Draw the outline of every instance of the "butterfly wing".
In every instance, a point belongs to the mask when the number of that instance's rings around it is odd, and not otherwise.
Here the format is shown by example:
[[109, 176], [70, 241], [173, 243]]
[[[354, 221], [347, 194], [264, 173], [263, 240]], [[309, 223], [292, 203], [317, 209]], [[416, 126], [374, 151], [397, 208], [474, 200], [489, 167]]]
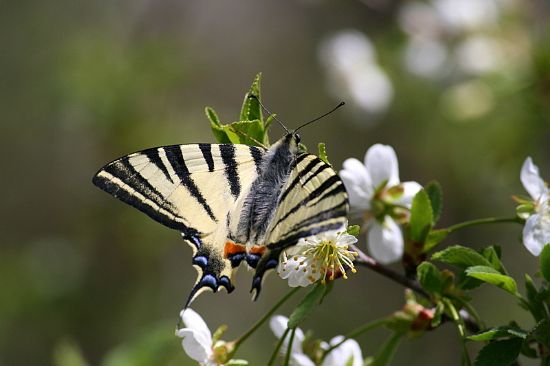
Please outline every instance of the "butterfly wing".
[[326, 163], [314, 155], [302, 154], [296, 159], [296, 164], [282, 190], [275, 213], [268, 227], [266, 241], [266, 249], [257, 265], [252, 285], [252, 290], [257, 298], [261, 289], [261, 285], [264, 274], [277, 266], [280, 254], [284, 249], [296, 244], [299, 239], [324, 232], [341, 228], [345, 225], [348, 208], [348, 197], [343, 184], [336, 172]]
[[227, 235], [227, 217], [230, 209], [249, 188], [258, 173], [265, 150], [253, 146], [225, 144], [186, 144], [153, 148], [131, 154], [118, 159], [106, 165], [93, 177], [93, 184], [122, 201], [133, 206], [164, 225], [181, 232], [183, 237], [193, 248], [193, 263], [198, 271], [198, 279], [188, 299], [188, 304], [205, 288], [216, 292], [221, 285], [230, 292], [233, 288], [231, 277], [233, 270], [240, 263], [233, 263], [224, 257], [224, 248]]

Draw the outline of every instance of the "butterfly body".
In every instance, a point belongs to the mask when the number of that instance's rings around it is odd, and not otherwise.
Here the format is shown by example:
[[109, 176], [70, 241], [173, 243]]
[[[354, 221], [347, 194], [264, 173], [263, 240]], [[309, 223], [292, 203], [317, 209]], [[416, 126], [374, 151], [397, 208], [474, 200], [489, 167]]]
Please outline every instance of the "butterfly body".
[[162, 224], [179, 231], [193, 249], [193, 265], [198, 269], [198, 278], [189, 296], [187, 304], [206, 288], [215, 291], [223, 287], [230, 293], [234, 288], [230, 278], [243, 261], [255, 271], [251, 287], [255, 295], [259, 294], [264, 273], [277, 266], [280, 253], [301, 238], [343, 227], [348, 208], [347, 195], [342, 183], [331, 167], [315, 156], [298, 152], [299, 136], [295, 133], [289, 133], [267, 149], [239, 144], [193, 144], [168, 146], [149, 149], [122, 157], [106, 165], [93, 177], [94, 184], [119, 199], [137, 208]]

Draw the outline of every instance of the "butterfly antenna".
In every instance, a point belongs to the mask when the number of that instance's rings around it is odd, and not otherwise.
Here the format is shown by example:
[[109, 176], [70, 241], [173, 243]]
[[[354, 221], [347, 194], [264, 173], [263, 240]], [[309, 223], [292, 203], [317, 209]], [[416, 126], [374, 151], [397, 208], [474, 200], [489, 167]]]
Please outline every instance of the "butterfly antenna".
[[332, 113], [341, 107], [345, 105], [345, 102], [341, 101], [338, 105], [328, 112], [312, 120], [301, 125], [293, 131], [296, 132], [302, 128], [316, 121], [321, 119], [326, 116]]
[[286, 127], [276, 116], [276, 115], [271, 112], [270, 111], [270, 110], [265, 107], [257, 96], [253, 94], [249, 94], [248, 98], [255, 99], [264, 110], [266, 112], [271, 116], [275, 119], [274, 120], [278, 122], [283, 128], [287, 133], [291, 133], [290, 132]]

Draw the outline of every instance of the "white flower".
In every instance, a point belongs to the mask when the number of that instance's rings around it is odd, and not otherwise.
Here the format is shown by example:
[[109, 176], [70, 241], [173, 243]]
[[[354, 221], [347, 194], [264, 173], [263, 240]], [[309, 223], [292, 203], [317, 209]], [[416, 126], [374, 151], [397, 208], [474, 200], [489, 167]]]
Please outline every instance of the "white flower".
[[202, 366], [216, 366], [217, 364], [214, 360], [213, 344], [211, 332], [200, 315], [190, 308], [181, 311], [180, 315], [185, 327], [180, 329], [176, 330], [176, 335], [183, 338], [182, 343], [183, 348], [189, 357], [198, 362]]
[[522, 184], [533, 200], [534, 211], [527, 218], [523, 231], [523, 242], [525, 246], [533, 255], [538, 256], [545, 244], [550, 243], [550, 191], [540, 175], [538, 167], [533, 162], [529, 156], [525, 161], [521, 170], [520, 177]]
[[380, 113], [386, 110], [393, 97], [393, 88], [390, 80], [377, 63], [375, 49], [369, 39], [361, 32], [354, 30], [346, 30], [338, 33], [323, 42], [319, 53], [321, 62], [325, 66], [328, 76], [328, 85], [335, 96], [339, 98], [348, 98], [353, 100], [357, 106], [368, 112], [375, 113]]
[[278, 274], [284, 279], [288, 280], [289, 286], [294, 287], [305, 287], [319, 280], [325, 283], [326, 279], [333, 280], [340, 275], [347, 280], [346, 269], [356, 272], [353, 262], [357, 253], [349, 250], [349, 246], [357, 242], [355, 237], [346, 233], [344, 226], [341, 230], [325, 232], [320, 234], [300, 239], [296, 245], [286, 250], [282, 253], [278, 269]]
[[364, 164], [353, 158], [347, 159], [344, 163], [340, 174], [349, 195], [350, 204], [352, 208], [361, 211], [368, 226], [368, 243], [370, 254], [382, 263], [388, 263], [396, 261], [402, 257], [404, 249], [404, 243], [401, 230], [395, 219], [399, 219], [408, 214], [413, 198], [422, 187], [417, 182], [400, 182], [397, 157], [393, 148], [387, 145], [376, 144], [369, 148], [365, 156]]
[[[189, 357], [196, 361], [202, 366], [220, 366], [228, 364], [248, 365], [248, 361], [234, 359], [228, 360], [231, 349], [234, 349], [232, 344], [219, 340], [215, 342], [208, 327], [200, 315], [190, 308], [181, 311], [180, 316], [186, 328], [177, 329], [175, 333], [178, 336], [183, 338], [182, 343], [183, 348]], [[216, 333], [221, 334], [220, 329]]]
[[[357, 342], [353, 339], [349, 339], [329, 353], [328, 353], [321, 364], [321, 366], [361, 366], [363, 363], [363, 358], [361, 350]], [[302, 345], [305, 337], [303, 332], [300, 328], [296, 328], [291, 351], [290, 366], [315, 366], [315, 363], [304, 353]], [[288, 318], [278, 315], [273, 317], [270, 322], [270, 327], [277, 338], [281, 338], [287, 328]], [[326, 351], [330, 346], [338, 344], [343, 340], [343, 336], [338, 336], [331, 339], [330, 343], [322, 342], [320, 347]], [[281, 349], [281, 353], [285, 354], [288, 347], [288, 341], [290, 337], [288, 333]], [[353, 362], [349, 363], [350, 359]]]

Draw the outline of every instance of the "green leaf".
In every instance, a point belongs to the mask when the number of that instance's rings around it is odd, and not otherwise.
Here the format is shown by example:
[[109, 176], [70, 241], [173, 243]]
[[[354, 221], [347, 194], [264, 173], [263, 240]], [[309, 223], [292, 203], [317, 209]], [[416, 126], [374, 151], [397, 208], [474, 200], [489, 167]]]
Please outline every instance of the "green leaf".
[[257, 120], [262, 121], [262, 127], [264, 127], [263, 124], [262, 112], [261, 107], [258, 100], [254, 98], [250, 98], [250, 95], [253, 95], [260, 99], [260, 89], [261, 73], [258, 73], [255, 78], [250, 88], [249, 92], [245, 94], [243, 104], [241, 109], [240, 118], [241, 121], [248, 121]]
[[506, 271], [500, 259], [501, 257], [501, 248], [498, 246], [490, 246], [482, 249], [481, 254], [484, 258], [485, 258], [491, 263], [491, 267], [495, 268], [497, 270], [502, 273], [506, 273]]
[[413, 241], [419, 243], [424, 243], [427, 236], [432, 227], [433, 217], [432, 209], [430, 200], [426, 191], [420, 190], [413, 199], [409, 224], [410, 226], [410, 236]]
[[305, 296], [292, 313], [289, 318], [288, 325], [289, 328], [293, 329], [299, 326], [304, 320], [322, 300], [327, 289], [325, 285], [319, 283], [314, 286], [312, 290]]
[[479, 353], [475, 362], [475, 366], [507, 366], [512, 364], [518, 357], [522, 346], [523, 340], [520, 338], [511, 338], [513, 339], [501, 340], [492, 342], [485, 346]]
[[319, 142], [318, 147], [319, 158], [323, 161], [329, 165], [331, 165], [328, 159], [326, 149], [326, 144], [324, 143], [320, 143]]
[[353, 236], [358, 237], [360, 234], [361, 227], [358, 225], [350, 225], [349, 227], [348, 225], [347, 232], [348, 234]]
[[538, 322], [536, 326], [529, 332], [529, 336], [547, 347], [550, 348], [550, 320], [546, 318]]
[[546, 244], [543, 249], [540, 255], [540, 262], [541, 272], [546, 281], [550, 282], [550, 244]]
[[440, 271], [432, 264], [428, 262], [422, 262], [417, 269], [417, 274], [418, 280], [423, 288], [428, 292], [433, 293], [442, 294], [444, 289], [445, 283], [445, 279], [442, 275]]
[[446, 238], [450, 232], [449, 230], [445, 229], [440, 229], [436, 230], [433, 230], [429, 232], [428, 236], [425, 241], [424, 247], [423, 248], [423, 252], [427, 252], [436, 246]]
[[457, 245], [446, 248], [442, 251], [437, 252], [432, 255], [431, 259], [456, 266], [460, 268], [465, 269], [472, 266], [483, 266], [492, 267], [492, 263], [490, 262], [484, 257], [473, 249], [458, 245]]
[[222, 124], [217, 114], [212, 107], [205, 107], [205, 113], [210, 122], [214, 125], [221, 126]]
[[531, 312], [534, 318], [538, 321], [546, 317], [546, 310], [538, 291], [532, 279], [529, 275], [525, 274], [525, 285], [527, 298], [527, 302], [522, 304], [525, 308]]
[[394, 333], [382, 346], [379, 350], [371, 363], [369, 363], [369, 366], [387, 366], [391, 365], [391, 362], [399, 345], [402, 338], [402, 334], [398, 333]]
[[256, 146], [261, 146], [262, 142], [264, 139], [264, 130], [262, 124], [260, 120], [251, 120], [249, 121], [240, 121], [232, 123], [226, 127], [228, 133], [232, 133], [241, 144], [251, 145]]
[[211, 122], [211, 127], [214, 135], [219, 143], [243, 144], [255, 146], [261, 146], [264, 140], [264, 130], [260, 120], [253, 120], [251, 121], [240, 121], [225, 125], [217, 125]]
[[521, 329], [517, 327], [505, 326], [501, 326], [487, 330], [471, 336], [466, 338], [473, 341], [488, 341], [500, 338], [507, 338], [512, 337], [524, 339], [527, 337], [527, 333]]
[[424, 188], [430, 200], [433, 213], [433, 225], [437, 222], [440, 217], [442, 211], [443, 205], [443, 195], [441, 185], [436, 181], [430, 181]]
[[478, 279], [482, 281], [496, 286], [514, 295], [517, 295], [517, 286], [515, 280], [511, 277], [500, 273], [492, 267], [484, 266], [474, 266], [466, 269], [466, 274], [470, 277]]
[[232, 143], [232, 142], [220, 121], [218, 116], [214, 110], [209, 107], [205, 107], [205, 113], [210, 122], [211, 129], [215, 138], [216, 138], [217, 142], [222, 143]]

